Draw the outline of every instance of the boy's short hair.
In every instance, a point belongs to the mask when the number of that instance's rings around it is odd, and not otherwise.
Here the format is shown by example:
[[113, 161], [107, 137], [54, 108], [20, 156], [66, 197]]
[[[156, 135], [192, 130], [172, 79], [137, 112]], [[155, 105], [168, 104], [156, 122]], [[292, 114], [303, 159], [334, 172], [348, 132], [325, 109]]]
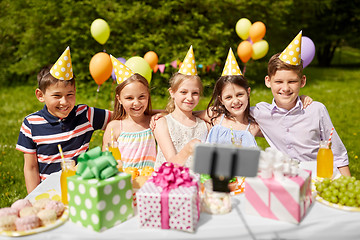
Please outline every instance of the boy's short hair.
[[60, 80], [54, 77], [50, 74], [50, 69], [51, 69], [53, 65], [50, 65], [43, 67], [37, 75], [38, 87], [43, 93], [45, 93], [47, 88], [51, 85], [55, 84], [61, 81], [65, 83], [66, 87], [68, 84], [76, 86], [75, 85], [75, 76], [70, 80]]
[[303, 63], [302, 59], [299, 65], [293, 65], [286, 63], [281, 60], [280, 61], [279, 55], [282, 53], [277, 53], [271, 57], [268, 63], [268, 75], [270, 78], [275, 75], [278, 70], [288, 70], [293, 71], [301, 78], [303, 75]]

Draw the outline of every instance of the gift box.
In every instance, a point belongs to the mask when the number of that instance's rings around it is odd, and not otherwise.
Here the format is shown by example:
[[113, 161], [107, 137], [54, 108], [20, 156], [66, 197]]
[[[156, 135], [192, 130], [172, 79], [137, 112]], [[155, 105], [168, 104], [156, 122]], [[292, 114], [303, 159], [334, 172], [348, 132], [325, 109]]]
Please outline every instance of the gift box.
[[263, 178], [259, 176], [255, 178], [246, 178], [245, 183], [245, 212], [249, 214], [255, 215], [267, 218], [295, 223], [299, 223], [305, 215], [313, 201], [311, 191], [311, 171], [299, 169], [298, 175], [293, 177], [285, 176], [282, 178], [270, 177], [272, 178]]
[[67, 178], [68, 184], [68, 189], [70, 220], [75, 223], [78, 223], [85, 227], [98, 231], [103, 231], [125, 221], [134, 215], [132, 203], [133, 199], [131, 179], [131, 175], [124, 173], [119, 173], [105, 180], [94, 179], [83, 179], [79, 176], [72, 176]]
[[178, 167], [170, 163], [164, 163], [157, 172], [154, 172], [152, 176], [136, 193], [138, 213], [139, 215], [140, 227], [145, 228], [151, 228], [172, 229], [181, 230], [189, 232], [194, 232], [198, 222], [200, 214], [199, 184], [198, 186], [199, 176], [191, 176], [189, 173], [189, 169], [184, 167]]

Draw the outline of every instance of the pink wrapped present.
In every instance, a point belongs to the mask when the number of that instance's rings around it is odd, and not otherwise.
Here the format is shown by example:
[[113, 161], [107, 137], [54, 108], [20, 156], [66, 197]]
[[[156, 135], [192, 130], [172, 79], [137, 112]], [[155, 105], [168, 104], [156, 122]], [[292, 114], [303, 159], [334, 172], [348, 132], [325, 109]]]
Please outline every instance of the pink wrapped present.
[[199, 188], [198, 186], [199, 176], [191, 176], [189, 173], [189, 169], [184, 167], [178, 167], [170, 163], [164, 163], [143, 186], [136, 194], [140, 226], [144, 228], [156, 228], [181, 230], [191, 232], [195, 231], [200, 215], [200, 209]]
[[252, 178], [246, 178], [245, 193], [245, 212], [249, 214], [256, 215], [277, 220], [285, 221], [293, 223], [298, 223], [302, 220], [313, 201], [311, 190], [311, 171], [299, 169], [299, 174], [294, 177], [285, 177], [278, 180], [274, 177], [266, 179], [260, 177]]

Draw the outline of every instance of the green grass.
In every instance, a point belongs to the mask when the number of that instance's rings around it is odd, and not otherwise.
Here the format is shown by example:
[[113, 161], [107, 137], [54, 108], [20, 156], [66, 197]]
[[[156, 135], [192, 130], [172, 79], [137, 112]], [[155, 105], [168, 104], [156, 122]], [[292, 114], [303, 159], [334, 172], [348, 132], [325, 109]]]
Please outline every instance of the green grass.
[[[358, 138], [360, 135], [360, 115], [358, 108], [360, 104], [360, 100], [358, 97], [360, 93], [360, 69], [344, 68], [324, 68], [310, 67], [304, 70], [307, 77], [307, 85], [301, 90], [301, 94], [309, 95], [312, 98], [325, 104], [335, 127], [347, 149], [350, 161], [350, 169], [353, 176], [360, 180], [360, 163], [358, 158], [360, 154], [360, 142]], [[2, 87], [0, 98], [1, 103], [0, 110], [0, 128], [2, 132], [0, 138], [0, 207], [10, 206], [16, 199], [27, 196], [23, 174], [23, 156], [21, 152], [14, 149], [17, 141], [19, 130], [24, 117], [29, 114], [42, 108], [42, 104], [37, 101], [34, 94], [35, 85], [24, 85], [22, 86]], [[85, 84], [79, 84], [77, 91], [77, 103], [83, 103], [101, 108], [112, 108], [113, 93], [114, 85], [107, 81], [102, 87], [99, 93], [96, 93], [96, 87], [92, 84], [85, 87]], [[270, 102], [272, 98], [271, 92], [264, 85], [260, 84], [252, 87], [251, 96], [251, 105], [255, 105], [257, 102], [264, 101]], [[153, 109], [162, 109], [166, 106], [167, 99], [156, 96], [152, 96]], [[90, 144], [90, 148], [101, 145], [102, 135], [102, 131], [96, 131], [94, 134]], [[209, 100], [209, 96], [205, 96], [201, 101], [197, 109], [205, 109]], [[259, 145], [264, 148], [268, 146], [264, 139], [257, 139]]]

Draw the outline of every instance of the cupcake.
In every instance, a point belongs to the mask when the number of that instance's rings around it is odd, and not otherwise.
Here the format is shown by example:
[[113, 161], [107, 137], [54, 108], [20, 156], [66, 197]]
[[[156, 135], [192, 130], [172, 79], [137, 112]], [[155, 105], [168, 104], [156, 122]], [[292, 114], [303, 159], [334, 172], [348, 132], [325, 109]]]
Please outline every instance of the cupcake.
[[5, 208], [1, 208], [0, 211], [0, 217], [2, 216], [6, 216], [13, 215], [18, 216], [19, 211], [18, 210], [14, 208], [7, 207]]
[[144, 166], [146, 167], [142, 168], [141, 172], [141, 176], [151, 176], [154, 171], [154, 168], [153, 168], [149, 166]]
[[19, 215], [21, 218], [24, 217], [34, 215], [36, 215], [38, 211], [35, 207], [24, 207], [24, 208], [20, 210]]
[[133, 189], [140, 189], [145, 183], [149, 178], [148, 176], [139, 176], [134, 179], [132, 185], [133, 183]]
[[57, 215], [55, 210], [53, 209], [43, 209], [37, 213], [37, 215], [40, 219], [43, 225], [51, 224], [57, 220]]
[[50, 200], [52, 201], [49, 201], [46, 205], [45, 209], [51, 209], [55, 210], [57, 217], [60, 217], [64, 211], [65, 209], [65, 207], [63, 203], [58, 201]]
[[40, 210], [45, 209], [46, 205], [49, 201], [52, 201], [48, 198], [42, 198], [44, 199], [40, 199], [34, 202], [33, 206], [40, 211]]
[[0, 216], [0, 230], [5, 231], [15, 231], [16, 229], [15, 220], [16, 222], [17, 216], [15, 215], [3, 215], [5, 216]]
[[17, 218], [15, 221], [15, 223], [17, 231], [23, 231], [30, 230], [36, 228], [40, 226], [40, 218], [36, 215], [30, 215], [32, 216], [28, 216], [21, 218]]
[[11, 205], [11, 208], [14, 208], [18, 210], [19, 211], [25, 207], [31, 207], [32, 205], [30, 201], [26, 199], [20, 199], [16, 201]]
[[124, 169], [123, 169], [125, 173], [131, 174], [132, 176], [132, 180], [133, 180], [140, 175], [139, 170], [135, 167], [128, 167]]

